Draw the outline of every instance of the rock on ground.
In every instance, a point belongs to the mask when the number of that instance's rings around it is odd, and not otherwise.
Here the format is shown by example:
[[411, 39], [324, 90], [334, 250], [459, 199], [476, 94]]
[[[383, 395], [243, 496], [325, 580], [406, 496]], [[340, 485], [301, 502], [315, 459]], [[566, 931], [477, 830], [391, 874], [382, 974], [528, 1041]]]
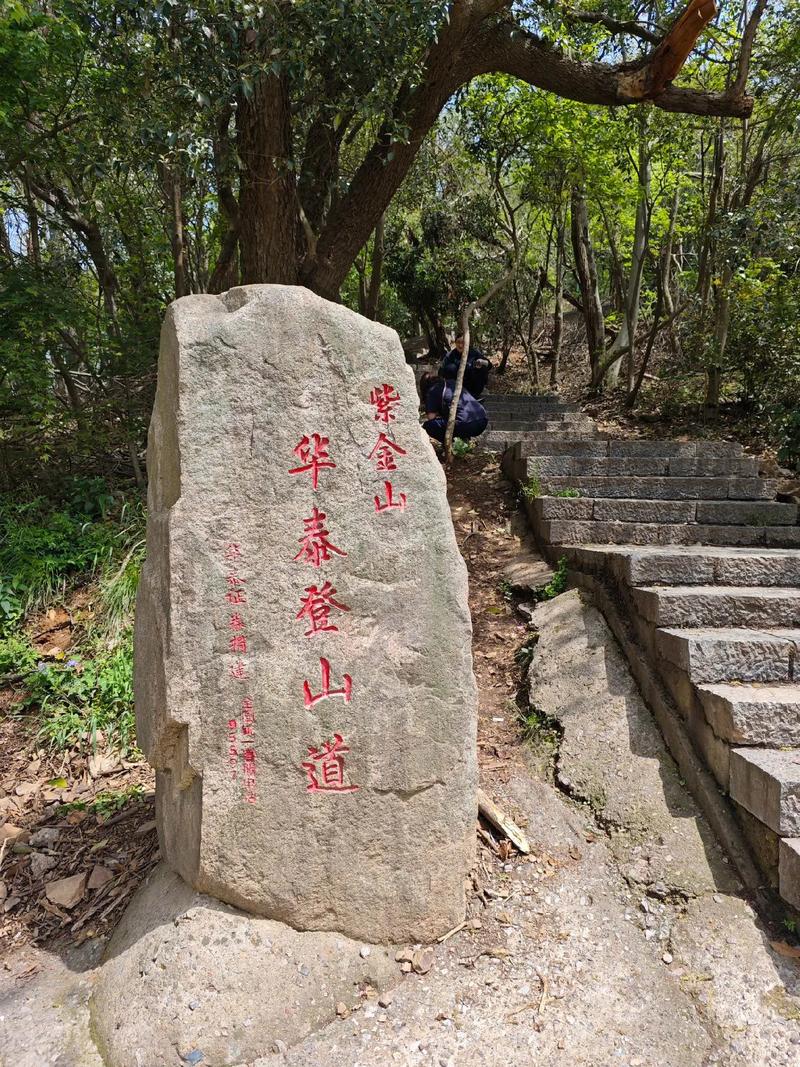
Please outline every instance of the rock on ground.
[[139, 743], [157, 770], [156, 804], [163, 858], [195, 888], [244, 909], [305, 929], [330, 929], [373, 941], [437, 937], [464, 917], [463, 882], [473, 859], [476, 804], [475, 696], [465, 567], [456, 545], [441, 467], [419, 422], [415, 381], [395, 332], [297, 286], [246, 286], [219, 296], [193, 295], [171, 304], [163, 328], [156, 401], [150, 430], [147, 556], [137, 598], [134, 682]]
[[219, 1067], [251, 1061], [276, 1042], [292, 1045], [337, 1017], [337, 1004], [348, 1010], [360, 1005], [368, 990], [376, 995], [400, 979], [393, 950], [362, 944], [333, 933], [300, 933], [280, 923], [244, 914], [192, 890], [163, 864], [137, 894], [112, 938], [97, 977], [91, 1003], [93, 1027], [107, 1067], [172, 1067], [193, 1054], [204, 1067]]

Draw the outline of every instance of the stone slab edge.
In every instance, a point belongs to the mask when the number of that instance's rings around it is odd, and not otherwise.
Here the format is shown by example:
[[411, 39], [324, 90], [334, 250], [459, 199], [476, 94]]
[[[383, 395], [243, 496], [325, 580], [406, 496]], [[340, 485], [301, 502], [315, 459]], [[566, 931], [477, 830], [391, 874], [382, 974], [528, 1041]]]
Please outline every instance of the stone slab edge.
[[643, 699], [655, 718], [670, 753], [675, 760], [689, 789], [724, 849], [731, 859], [744, 885], [753, 892], [763, 887], [764, 879], [756, 866], [728, 803], [721, 793], [711, 773], [697, 755], [679, 713], [651, 668], [643, 652], [632, 636], [604, 585], [579, 571], [568, 570], [570, 583], [588, 592], [603, 615], [626, 657]]

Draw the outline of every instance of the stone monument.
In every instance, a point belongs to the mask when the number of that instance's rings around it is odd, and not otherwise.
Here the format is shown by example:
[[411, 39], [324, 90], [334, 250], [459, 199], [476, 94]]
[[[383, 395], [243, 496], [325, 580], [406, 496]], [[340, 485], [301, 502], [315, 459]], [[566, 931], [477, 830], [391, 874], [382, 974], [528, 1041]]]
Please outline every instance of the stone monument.
[[440, 465], [419, 423], [414, 379], [395, 332], [298, 287], [263, 285], [179, 299], [168, 310], [162, 336], [157, 393], [148, 446], [149, 494], [147, 557], [136, 604], [135, 693], [139, 744], [157, 771], [157, 821], [163, 857], [192, 887], [242, 909], [306, 930], [330, 930], [373, 942], [432, 940], [464, 918], [464, 879], [471, 865], [476, 813], [476, 706], [465, 568], [456, 545]]

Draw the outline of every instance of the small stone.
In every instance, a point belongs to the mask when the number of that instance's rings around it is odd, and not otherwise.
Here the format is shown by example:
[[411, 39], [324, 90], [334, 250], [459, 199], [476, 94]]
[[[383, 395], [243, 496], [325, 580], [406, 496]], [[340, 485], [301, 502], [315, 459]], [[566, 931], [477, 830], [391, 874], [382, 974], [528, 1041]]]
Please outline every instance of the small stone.
[[430, 948], [424, 948], [415, 952], [412, 959], [412, 963], [414, 971], [419, 974], [427, 974], [431, 969], [434, 962], [434, 951]]
[[181, 1054], [181, 1059], [193, 1067], [198, 1064], [204, 1062], [204, 1054], [199, 1049], [194, 1049]]
[[365, 945], [360, 948], [359, 953], [360, 957], [364, 959], [368, 958], [370, 955], [370, 947]]
[[412, 971], [413, 967], [412, 963], [409, 961], [403, 961], [400, 965], [400, 969], [402, 973], [409, 973]]
[[273, 1053], [284, 1055], [288, 1049], [287, 1043], [279, 1039], [275, 1041], [274, 1040], [272, 1048]]
[[339, 1002], [336, 1006], [336, 1012], [337, 1016], [343, 1019], [347, 1018], [350, 1014], [350, 1010], [347, 1005], [343, 1002]]
[[30, 859], [30, 868], [32, 876], [36, 879], [40, 879], [46, 873], [57, 865], [57, 860], [53, 857], [48, 856], [41, 853], [34, 853]]
[[51, 848], [56, 844], [60, 836], [60, 830], [54, 827], [43, 827], [32, 834], [30, 838], [30, 844], [36, 848], [44, 847]]
[[671, 953], [665, 952], [661, 957], [663, 962], [667, 965], [671, 964], [673, 961], [673, 957]]
[[45, 894], [52, 903], [67, 909], [74, 907], [83, 897], [86, 883], [86, 873], [83, 873], [52, 881], [45, 885]]
[[21, 841], [16, 841], [12, 846], [12, 853], [16, 855], [30, 855], [33, 851], [30, 845]]
[[309, 975], [310, 971], [309, 967], [305, 964], [301, 964], [298, 968], [299, 972], [301, 976], [306, 977]]
[[411, 962], [413, 959], [414, 951], [408, 948], [398, 949], [395, 955], [395, 960], [400, 963], [405, 962]]
[[6, 913], [10, 912], [19, 903], [21, 898], [16, 896], [9, 896], [4, 901], [2, 907], [3, 912]]
[[480, 919], [476, 918], [473, 918], [468, 921], [468, 928], [471, 930], [480, 930], [482, 927], [482, 923]]
[[387, 990], [379, 996], [378, 1001], [379, 1006], [383, 1008], [388, 1008], [392, 1002], [394, 994], [394, 990]]
[[188, 1007], [190, 1011], [194, 1011], [200, 1006], [200, 1002], [197, 1000], [193, 1000], [189, 1002]]
[[377, 1021], [383, 1023], [387, 1021], [389, 1016], [385, 1013], [380, 1013], [377, 1017]]
[[107, 868], [101, 865], [95, 865], [88, 880], [87, 887], [90, 890], [95, 890], [100, 888], [113, 878], [113, 872]]

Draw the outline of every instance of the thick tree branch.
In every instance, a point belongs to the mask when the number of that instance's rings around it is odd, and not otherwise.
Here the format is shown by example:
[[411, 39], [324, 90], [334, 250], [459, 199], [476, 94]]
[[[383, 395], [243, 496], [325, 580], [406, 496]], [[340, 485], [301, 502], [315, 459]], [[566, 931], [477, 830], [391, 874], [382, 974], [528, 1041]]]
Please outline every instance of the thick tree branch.
[[636, 37], [651, 44], [657, 45], [660, 41], [661, 37], [636, 21], [620, 21], [601, 11], [584, 12], [580, 11], [569, 11], [564, 14], [565, 21], [601, 25], [615, 35], [626, 35]]
[[537, 87], [583, 103], [606, 106], [630, 105], [648, 100], [663, 110], [702, 115], [720, 115], [748, 117], [752, 110], [752, 98], [667, 86], [657, 90], [655, 81], [641, 76], [650, 61], [634, 70], [629, 66], [595, 62], [584, 63], [573, 60], [560, 53], [534, 35], [510, 23], [501, 23], [485, 28], [476, 38], [470, 50], [473, 56], [471, 76], [501, 71], [512, 75]]
[[767, 0], [758, 0], [749, 19], [743, 36], [737, 71], [737, 75], [731, 90], [734, 95], [741, 95], [744, 90], [748, 75], [753, 46], [760, 21], [766, 8]]

